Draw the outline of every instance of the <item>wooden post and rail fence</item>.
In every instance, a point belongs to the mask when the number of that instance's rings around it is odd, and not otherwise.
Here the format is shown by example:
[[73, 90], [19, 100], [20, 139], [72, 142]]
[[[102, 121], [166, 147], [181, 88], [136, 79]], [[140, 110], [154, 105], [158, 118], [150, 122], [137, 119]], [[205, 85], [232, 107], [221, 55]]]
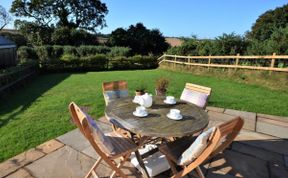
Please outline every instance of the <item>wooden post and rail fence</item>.
[[[271, 71], [284, 72], [288, 72], [288, 55], [276, 55], [276, 53], [273, 53], [273, 55], [257, 56], [240, 56], [240, 54], [235, 55], [231, 56], [210, 56], [212, 55], [206, 56], [189, 56], [171, 55], [165, 54], [158, 58], [159, 64], [160, 66], [160, 64], [165, 62], [173, 64], [175, 68], [176, 64], [180, 64], [190, 66], [194, 66], [209, 67], [224, 68], [247, 69], [260, 70]], [[281, 60], [282, 67], [277, 66], [275, 66], [277, 60]], [[255, 65], [251, 65], [254, 61]], [[255, 61], [259, 61], [258, 63]], [[278, 62], [279, 65], [279, 61]]]

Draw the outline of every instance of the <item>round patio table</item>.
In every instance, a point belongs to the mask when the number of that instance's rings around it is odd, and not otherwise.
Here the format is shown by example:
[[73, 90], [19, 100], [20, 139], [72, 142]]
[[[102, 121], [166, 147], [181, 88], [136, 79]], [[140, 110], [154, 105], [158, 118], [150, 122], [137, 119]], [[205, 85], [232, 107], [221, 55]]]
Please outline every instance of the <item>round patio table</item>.
[[[124, 128], [136, 134], [140, 134], [141, 136], [166, 137], [164, 138], [173, 137], [180, 137], [190, 135], [199, 131], [203, 130], [208, 124], [208, 114], [201, 108], [193, 104], [181, 101], [177, 101], [176, 105], [168, 105], [163, 102], [165, 98], [161, 97], [153, 96], [153, 105], [149, 108], [147, 108], [148, 116], [140, 118], [133, 115], [133, 113], [138, 105], [132, 102], [134, 97], [128, 97], [116, 99], [110, 102], [107, 106], [105, 111], [106, 117], [108, 117], [112, 123], [119, 127]], [[167, 117], [168, 112], [169, 113], [170, 109], [179, 109], [184, 119], [178, 120], [172, 120]]]

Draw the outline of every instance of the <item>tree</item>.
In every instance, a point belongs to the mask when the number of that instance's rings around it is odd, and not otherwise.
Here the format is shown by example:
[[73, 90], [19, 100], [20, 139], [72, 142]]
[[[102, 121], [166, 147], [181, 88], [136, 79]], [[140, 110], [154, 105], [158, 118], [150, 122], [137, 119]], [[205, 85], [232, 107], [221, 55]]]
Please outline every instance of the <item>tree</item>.
[[243, 54], [245, 53], [247, 47], [247, 43], [245, 39], [242, 36], [238, 35], [234, 34], [236, 33], [226, 34], [225, 33], [221, 36], [218, 36], [215, 40], [215, 46], [217, 53], [217, 55], [234, 55], [238, 53]]
[[275, 9], [273, 10], [269, 10], [264, 13], [261, 15], [259, 17], [253, 25], [251, 29], [251, 33], [250, 31], [247, 36], [249, 38], [263, 41], [269, 39], [273, 32], [274, 31], [279, 28], [285, 28], [288, 24], [288, 4], [287, 4], [283, 6]]
[[34, 19], [34, 23], [40, 26], [49, 27], [67, 27], [70, 29], [74, 29], [78, 28], [91, 31], [96, 31], [96, 27], [100, 26], [101, 28], [107, 25], [104, 18], [108, 11], [105, 3], [103, 3], [99, 0], [36, 0], [14, 0], [11, 7], [10, 12], [19, 17], [26, 17]]
[[37, 45], [51, 44], [51, 34], [53, 33], [54, 29], [53, 27], [44, 26], [40, 26], [40, 25], [34, 22], [23, 21], [19, 20], [15, 20], [14, 24], [15, 26], [20, 32], [22, 34], [26, 37], [27, 40], [30, 45], [39, 46]]
[[0, 5], [0, 30], [2, 30], [12, 19], [9, 14], [5, 9], [5, 8]]
[[145, 27], [142, 23], [137, 23], [136, 26], [132, 25], [126, 30], [122, 28], [118, 28], [112, 32], [108, 40], [108, 44], [111, 46], [122, 46], [131, 48], [133, 53], [136, 54], [140, 54], [144, 55], [151, 54], [158, 55], [166, 51], [169, 45], [166, 43], [165, 39], [161, 33], [158, 29], [154, 29], [150, 30]]

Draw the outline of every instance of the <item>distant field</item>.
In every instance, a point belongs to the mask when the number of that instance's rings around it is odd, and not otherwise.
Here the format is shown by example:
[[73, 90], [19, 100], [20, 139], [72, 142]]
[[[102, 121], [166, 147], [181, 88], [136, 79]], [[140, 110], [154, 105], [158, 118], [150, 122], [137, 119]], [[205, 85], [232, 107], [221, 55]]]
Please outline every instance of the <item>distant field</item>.
[[70, 118], [67, 107], [70, 102], [73, 101], [82, 106], [87, 106], [90, 108], [89, 113], [95, 118], [103, 115], [104, 109], [104, 100], [102, 95], [101, 86], [101, 82], [124, 79], [128, 81], [129, 88], [129, 92], [132, 96], [139, 81], [145, 81], [149, 92], [154, 93], [154, 83], [156, 79], [162, 76], [170, 79], [170, 85], [168, 94], [179, 97], [186, 82], [190, 82], [211, 87], [213, 91], [208, 105], [261, 113], [288, 116], [288, 92], [282, 91], [275, 91], [256, 85], [250, 85], [234, 82], [230, 80], [208, 77], [196, 76], [191, 74], [165, 71], [166, 70], [143, 70], [141, 71], [124, 71], [102, 72], [93, 72], [73, 74], [65, 73], [43, 75], [38, 77], [32, 82], [23, 88], [7, 96], [0, 101], [0, 162], [5, 160], [23, 151], [36, 146], [45, 141], [65, 133], [75, 127], [70, 123]]

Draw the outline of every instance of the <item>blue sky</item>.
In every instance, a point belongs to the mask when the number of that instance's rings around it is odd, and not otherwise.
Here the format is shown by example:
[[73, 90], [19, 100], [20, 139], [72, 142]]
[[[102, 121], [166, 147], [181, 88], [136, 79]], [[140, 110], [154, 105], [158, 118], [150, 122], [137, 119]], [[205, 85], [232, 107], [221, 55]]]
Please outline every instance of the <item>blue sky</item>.
[[[288, 3], [287, 0], [204, 0], [140, 0], [101, 0], [107, 5], [109, 12], [105, 19], [108, 27], [106, 27], [99, 31], [103, 33], [109, 33], [119, 27], [127, 28], [132, 24], [136, 24], [137, 22], [141, 22], [148, 28], [157, 28], [166, 36], [174, 36], [178, 37], [183, 36], [188, 37], [192, 35], [196, 35], [200, 38], [213, 38], [225, 33], [229, 33], [234, 32], [241, 35], [250, 29], [252, 25], [259, 16], [267, 10], [276, 8]], [[13, 0], [0, 0], [0, 4], [9, 10]], [[13, 27], [13, 23], [7, 27], [12, 28]]]

